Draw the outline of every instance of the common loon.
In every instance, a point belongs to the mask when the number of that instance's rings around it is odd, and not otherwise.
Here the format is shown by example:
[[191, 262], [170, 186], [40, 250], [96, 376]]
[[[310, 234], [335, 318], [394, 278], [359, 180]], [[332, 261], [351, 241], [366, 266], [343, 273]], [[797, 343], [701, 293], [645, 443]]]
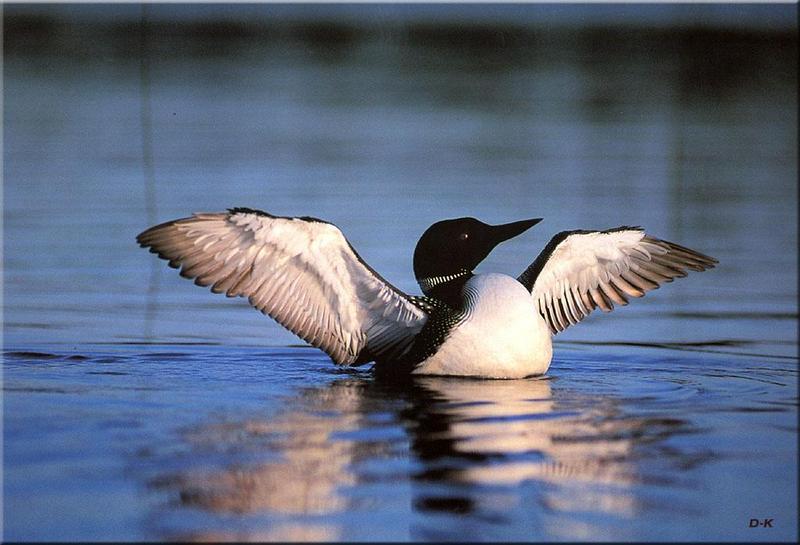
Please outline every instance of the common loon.
[[713, 267], [717, 260], [685, 247], [647, 235], [641, 228], [624, 226], [602, 231], [572, 230], [556, 234], [530, 266], [517, 278], [495, 273], [473, 274], [473, 270], [498, 244], [519, 235], [542, 220], [538, 218], [491, 226], [471, 217], [438, 221], [425, 231], [416, 245], [413, 262], [415, 276], [424, 296], [411, 296], [394, 287], [363, 261], [336, 225], [312, 217], [283, 217], [248, 208], [233, 208], [221, 213], [200, 213], [151, 227], [137, 236], [137, 242], [181, 270], [180, 274], [229, 297], [247, 297], [250, 304], [331, 357], [336, 364], [353, 366], [374, 362], [376, 372], [472, 376], [488, 378], [519, 378], [546, 373], [552, 358], [552, 336], [583, 319], [597, 307], [606, 312], [687, 273], [686, 269], [701, 271]]

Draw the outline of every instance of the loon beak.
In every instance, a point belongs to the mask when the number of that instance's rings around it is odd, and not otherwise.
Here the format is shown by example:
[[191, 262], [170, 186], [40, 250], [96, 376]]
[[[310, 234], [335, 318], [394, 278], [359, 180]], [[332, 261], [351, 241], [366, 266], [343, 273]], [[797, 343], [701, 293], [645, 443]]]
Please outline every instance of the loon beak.
[[533, 226], [541, 222], [543, 218], [535, 218], [533, 219], [523, 220], [506, 224], [491, 226], [492, 234], [496, 244], [508, 240], [521, 234]]

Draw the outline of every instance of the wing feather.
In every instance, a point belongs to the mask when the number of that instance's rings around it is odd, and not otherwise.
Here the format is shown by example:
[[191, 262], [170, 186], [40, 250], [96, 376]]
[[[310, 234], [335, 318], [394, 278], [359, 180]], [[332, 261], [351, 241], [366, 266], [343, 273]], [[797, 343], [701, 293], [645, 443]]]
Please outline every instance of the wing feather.
[[359, 364], [378, 357], [399, 357], [409, 349], [428, 316], [413, 300], [383, 279], [361, 259], [338, 228], [332, 224], [311, 218], [278, 217], [256, 210], [239, 208], [220, 213], [197, 213], [192, 216], [154, 226], [138, 235], [137, 242], [181, 270], [179, 274], [228, 297], [246, 297], [251, 305], [311, 344], [323, 350], [338, 364]]
[[649, 236], [639, 227], [620, 227], [604, 231], [566, 231], [556, 235], [537, 258], [518, 278], [529, 290], [537, 303], [537, 308], [554, 334], [582, 320], [596, 308], [608, 313], [617, 305], [627, 305], [630, 297], [637, 298], [667, 282], [687, 275], [687, 270], [702, 271], [714, 267], [718, 260], [677, 244]]

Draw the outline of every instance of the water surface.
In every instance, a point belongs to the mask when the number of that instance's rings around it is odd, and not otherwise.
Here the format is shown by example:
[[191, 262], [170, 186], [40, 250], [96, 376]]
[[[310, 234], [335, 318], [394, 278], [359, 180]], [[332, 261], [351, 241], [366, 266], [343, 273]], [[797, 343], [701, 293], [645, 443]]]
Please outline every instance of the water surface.
[[[561, 346], [547, 377], [498, 382], [425, 376], [404, 384], [377, 382], [369, 372], [338, 370], [313, 349], [174, 346], [91, 346], [76, 350], [5, 354], [5, 446], [6, 538], [28, 539], [331, 540], [464, 540], [668, 540], [791, 539], [796, 531], [796, 440], [796, 361], [633, 348], [622, 351]], [[750, 518], [770, 516], [777, 522], [772, 532], [746, 529]]]
[[[97, 21], [76, 6], [67, 20], [27, 16], [22, 6], [4, 6], [3, 537], [10, 540], [174, 539], [447, 540], [793, 540], [797, 538], [797, 33], [767, 28], [692, 26], [565, 27], [510, 20], [471, 24], [396, 20], [374, 7], [371, 16], [332, 23], [232, 17], [225, 23], [177, 23], [154, 7], [143, 33], [136, 16]], [[417, 294], [410, 260], [418, 236], [435, 220], [467, 215], [495, 224], [534, 216], [546, 219], [526, 234], [497, 248], [478, 270], [519, 274], [558, 230], [632, 225], [719, 258], [717, 269], [676, 281], [608, 315], [597, 314], [557, 336], [553, 366], [545, 377], [512, 382], [422, 378], [401, 385], [376, 381], [367, 369], [341, 370], [242, 302], [212, 295], [181, 278], [133, 242], [136, 234], [153, 223], [233, 206], [261, 208], [276, 214], [316, 216], [337, 223], [367, 262], [402, 290]], [[774, 518], [774, 528], [747, 528], [751, 518]]]

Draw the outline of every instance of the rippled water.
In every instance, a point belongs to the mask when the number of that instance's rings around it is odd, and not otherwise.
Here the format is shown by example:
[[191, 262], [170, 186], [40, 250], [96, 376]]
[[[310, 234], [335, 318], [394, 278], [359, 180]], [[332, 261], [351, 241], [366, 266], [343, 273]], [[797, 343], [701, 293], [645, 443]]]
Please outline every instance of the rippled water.
[[[561, 347], [547, 377], [524, 380], [492, 381], [429, 377], [402, 384], [377, 382], [368, 372], [338, 370], [311, 348], [277, 348], [95, 346], [44, 353], [6, 352], [5, 357], [6, 448], [5, 453], [6, 529], [8, 538], [237, 540], [308, 539], [314, 540], [413, 539], [587, 540], [791, 539], [796, 529], [796, 470], [797, 376], [796, 361], [633, 348], [623, 351]], [[771, 533], [746, 528], [750, 518], [774, 517], [777, 526]]]
[[[531, 20], [469, 26], [395, 20], [379, 10], [335, 24], [256, 21], [194, 26], [164, 23], [156, 6], [144, 36], [135, 17], [100, 25], [77, 7], [70, 22], [25, 16], [22, 6], [4, 6], [3, 538], [11, 540], [69, 539], [546, 540], [794, 540], [797, 536], [797, 35], [777, 30], [656, 28], [611, 30], [544, 27]], [[240, 301], [227, 300], [191, 285], [134, 244], [135, 234], [155, 222], [231, 206], [249, 206], [280, 214], [318, 216], [338, 224], [365, 259], [399, 288], [417, 294], [410, 260], [418, 235], [435, 220], [468, 214], [493, 223], [544, 216], [532, 231], [497, 248], [478, 270], [519, 274], [558, 230], [632, 224], [720, 259], [717, 269], [676, 281], [608, 315], [594, 315], [556, 338], [554, 362], [546, 377], [515, 381], [420, 378], [399, 385], [376, 380], [369, 371], [340, 369]], [[752, 518], [773, 519], [773, 528], [748, 528]]]

